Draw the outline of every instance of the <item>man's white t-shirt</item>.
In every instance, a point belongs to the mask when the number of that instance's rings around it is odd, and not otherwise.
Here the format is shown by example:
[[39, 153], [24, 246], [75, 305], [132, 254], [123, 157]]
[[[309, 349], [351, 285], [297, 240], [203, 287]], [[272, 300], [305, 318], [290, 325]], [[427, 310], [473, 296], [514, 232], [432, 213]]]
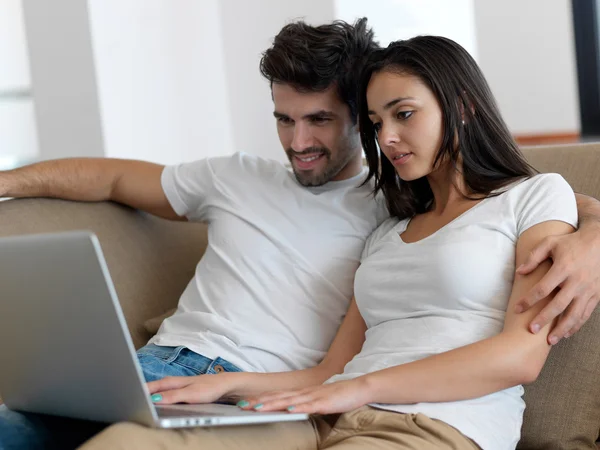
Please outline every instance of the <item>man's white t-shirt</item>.
[[367, 237], [389, 215], [382, 199], [373, 199], [373, 183], [358, 188], [367, 175], [364, 171], [353, 178], [312, 188], [302, 187], [284, 164], [241, 153], [232, 156], [213, 158], [164, 168], [161, 186], [176, 213], [193, 221], [208, 221], [208, 246], [194, 276], [182, 295], [175, 315], [165, 320], [151, 343], [166, 346], [184, 346], [209, 358], [221, 357], [246, 371], [269, 372], [303, 369], [317, 365], [326, 353], [346, 312], [353, 294], [354, 277]]
[[[346, 366], [343, 374], [334, 377], [327, 382], [354, 378], [372, 372], [408, 363], [464, 346], [499, 334], [502, 330], [514, 278], [516, 246], [519, 236], [530, 227], [545, 221], [562, 221], [577, 226], [577, 211], [574, 193], [566, 181], [558, 174], [542, 174], [513, 185], [500, 195], [487, 198], [432, 235], [414, 243], [405, 243], [400, 236], [406, 229], [410, 220], [390, 219], [384, 222], [367, 241], [355, 282], [355, 295], [358, 307], [368, 327], [366, 340], [360, 353]], [[522, 386], [518, 386], [476, 399], [452, 402], [397, 405], [371, 405], [379, 408], [406, 413], [421, 413], [449, 424], [473, 440], [485, 450], [499, 450], [514, 449], [519, 439], [524, 407]], [[398, 386], [399, 390], [412, 388], [408, 386]]]

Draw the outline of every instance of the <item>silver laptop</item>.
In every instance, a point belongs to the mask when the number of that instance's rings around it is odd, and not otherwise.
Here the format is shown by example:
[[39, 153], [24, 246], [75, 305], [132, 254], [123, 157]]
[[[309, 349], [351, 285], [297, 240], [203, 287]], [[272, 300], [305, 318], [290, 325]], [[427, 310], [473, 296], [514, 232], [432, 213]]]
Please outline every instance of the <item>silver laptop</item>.
[[97, 238], [92, 232], [77, 232], [0, 238], [0, 395], [9, 409], [104, 422], [132, 421], [149, 426], [165, 428], [231, 425], [306, 420], [307, 414], [245, 412], [232, 405], [175, 405], [158, 407], [152, 404], [125, 320]]

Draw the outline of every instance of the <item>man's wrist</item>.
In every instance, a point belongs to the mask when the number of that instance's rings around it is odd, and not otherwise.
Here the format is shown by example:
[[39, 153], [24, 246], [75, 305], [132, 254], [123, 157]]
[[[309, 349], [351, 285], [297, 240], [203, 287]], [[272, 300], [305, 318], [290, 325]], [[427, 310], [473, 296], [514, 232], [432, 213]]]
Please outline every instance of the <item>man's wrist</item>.
[[0, 198], [4, 198], [8, 196], [8, 188], [7, 184], [6, 175], [4, 172], [0, 172]]
[[0, 198], [6, 198], [14, 196], [12, 191], [14, 191], [15, 176], [9, 171], [0, 171]]

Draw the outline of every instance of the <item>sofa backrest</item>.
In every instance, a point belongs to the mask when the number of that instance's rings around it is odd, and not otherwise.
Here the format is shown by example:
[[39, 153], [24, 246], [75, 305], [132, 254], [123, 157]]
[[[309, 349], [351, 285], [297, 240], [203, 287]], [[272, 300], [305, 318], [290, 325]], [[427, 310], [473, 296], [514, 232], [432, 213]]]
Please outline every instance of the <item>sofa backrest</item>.
[[522, 148], [528, 161], [538, 170], [545, 173], [554, 172], [561, 174], [571, 185], [576, 192], [581, 193], [600, 199], [600, 141], [596, 143], [530, 147]]
[[97, 234], [135, 345], [140, 348], [150, 337], [142, 325], [146, 320], [159, 315], [176, 306], [179, 297], [194, 274], [195, 267], [206, 247], [206, 225], [163, 220], [110, 202], [94, 203], [80, 203], [51, 199], [20, 199], [0, 201], [0, 236], [54, 232], [70, 230], [91, 230]]

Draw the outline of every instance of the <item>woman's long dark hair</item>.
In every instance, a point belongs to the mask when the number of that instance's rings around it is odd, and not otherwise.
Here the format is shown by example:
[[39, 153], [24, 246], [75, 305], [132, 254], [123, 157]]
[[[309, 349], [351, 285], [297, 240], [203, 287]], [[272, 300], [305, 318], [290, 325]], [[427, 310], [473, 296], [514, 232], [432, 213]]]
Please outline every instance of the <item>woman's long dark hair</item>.
[[431, 90], [440, 104], [443, 118], [443, 141], [434, 161], [434, 168], [441, 162], [450, 162], [456, 168], [460, 167], [468, 191], [467, 196], [488, 195], [520, 178], [533, 175], [535, 171], [526, 161], [503, 120], [490, 89], [478, 65], [465, 49], [450, 39], [434, 36], [420, 36], [408, 40], [393, 42], [386, 49], [374, 50], [363, 69], [359, 90], [358, 108], [361, 140], [369, 167], [368, 180], [375, 178], [375, 192], [383, 191], [391, 214], [400, 218], [406, 218], [427, 211], [434, 197], [426, 177], [411, 181], [401, 180], [390, 161], [379, 152], [376, 132], [369, 118], [366, 94], [369, 82], [373, 74], [384, 71], [412, 75], [421, 79]]

